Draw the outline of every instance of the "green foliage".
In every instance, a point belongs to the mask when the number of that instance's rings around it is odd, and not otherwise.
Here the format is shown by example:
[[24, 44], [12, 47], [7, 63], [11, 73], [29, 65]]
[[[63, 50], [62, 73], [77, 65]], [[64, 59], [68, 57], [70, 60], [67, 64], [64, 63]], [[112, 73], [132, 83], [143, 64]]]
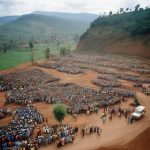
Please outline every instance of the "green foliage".
[[63, 55], [69, 55], [70, 53], [70, 47], [66, 48], [68, 47], [61, 47], [60, 50], [60, 54]]
[[116, 27], [118, 29], [116, 30], [121, 30], [127, 32], [128, 32], [132, 35], [145, 34], [149, 34], [150, 32], [150, 8], [144, 9], [141, 10], [143, 11], [137, 11], [139, 10], [139, 6], [137, 4], [136, 9], [136, 11], [124, 13], [121, 12], [123, 11], [122, 9], [119, 11], [123, 14], [116, 14], [108, 16], [101, 16], [97, 19], [91, 24], [91, 28], [94, 27], [112, 26]]
[[31, 61], [33, 64], [34, 60], [34, 52], [35, 51], [31, 50]]
[[0, 75], [0, 86], [2, 86], [4, 84], [3, 77], [4, 76]]
[[67, 113], [67, 109], [65, 105], [61, 104], [57, 104], [54, 106], [53, 113], [57, 121], [61, 123], [62, 121], [65, 117]]
[[111, 10], [109, 13], [109, 15], [110, 17], [113, 13]]
[[7, 45], [5, 43], [3, 49], [4, 49], [4, 53], [8, 52], [7, 51]]
[[30, 40], [29, 45], [29, 46], [31, 50], [34, 46], [33, 42], [31, 41]]
[[138, 11], [140, 7], [139, 3], [138, 5], [135, 6], [135, 11]]
[[33, 38], [34, 36], [34, 42], [41, 42], [41, 43], [46, 39], [53, 42], [58, 39], [62, 41], [67, 41], [72, 38], [77, 34], [81, 35], [89, 26], [89, 23], [84, 21], [70, 20], [66, 20], [61, 18], [50, 16], [38, 15], [32, 14], [28, 14], [30, 15], [25, 15], [20, 17], [16, 20], [7, 24], [3, 25], [0, 26], [0, 47], [4, 45], [3, 44], [7, 42], [8, 44], [10, 40], [11, 40], [15, 41], [17, 45], [28, 44], [28, 41], [30, 41], [32, 36]]
[[[28, 62], [32, 61], [31, 60], [31, 51], [29, 47], [28, 48], [28, 44], [26, 47], [22, 47], [9, 50], [11, 49], [9, 49], [6, 54], [2, 51], [0, 51], [0, 70], [2, 70], [12, 68], [16, 66], [17, 65], [22, 64]], [[54, 54], [59, 54], [59, 51], [57, 51], [56, 44], [57, 43], [52, 43], [48, 44], [38, 44], [34, 45], [34, 61], [38, 60], [45, 59], [45, 49], [48, 47], [50, 47], [51, 53]], [[71, 45], [71, 50], [74, 49], [75, 49], [76, 43], [72, 42], [73, 41], [68, 41], [68, 43], [63, 43], [60, 45], [67, 46], [68, 44]]]
[[50, 50], [47, 46], [47, 49], [45, 51], [45, 58], [48, 59], [50, 54]]
[[134, 98], [133, 96], [135, 106], [139, 106], [140, 104], [136, 96]]

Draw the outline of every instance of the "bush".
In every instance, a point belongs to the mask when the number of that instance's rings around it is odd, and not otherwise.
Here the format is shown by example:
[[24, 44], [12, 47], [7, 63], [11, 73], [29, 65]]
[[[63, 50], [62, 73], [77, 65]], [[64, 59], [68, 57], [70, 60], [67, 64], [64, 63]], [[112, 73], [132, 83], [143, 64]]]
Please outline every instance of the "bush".
[[67, 109], [65, 105], [61, 104], [57, 104], [54, 106], [53, 113], [57, 121], [61, 123], [64, 118], [65, 117], [67, 113]]
[[69, 55], [70, 53], [70, 46], [69, 48], [65, 47], [61, 47], [60, 50], [60, 54], [63, 55]]
[[139, 106], [140, 104], [136, 96], [132, 99], [134, 99], [134, 102], [135, 106]]
[[50, 49], [48, 47], [45, 51], [45, 58], [48, 59], [50, 54]]

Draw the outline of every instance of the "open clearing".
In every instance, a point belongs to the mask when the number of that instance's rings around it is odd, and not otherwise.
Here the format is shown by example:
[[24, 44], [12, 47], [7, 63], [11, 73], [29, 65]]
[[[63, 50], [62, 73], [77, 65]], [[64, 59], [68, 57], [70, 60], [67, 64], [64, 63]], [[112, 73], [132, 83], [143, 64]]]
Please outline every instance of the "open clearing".
[[[75, 126], [77, 125], [80, 128], [84, 126], [90, 126], [95, 125], [100, 126], [103, 130], [102, 135], [98, 136], [94, 134], [85, 136], [86, 137], [81, 137], [81, 133], [79, 131], [77, 136], [76, 134], [75, 140], [73, 144], [67, 144], [60, 149], [65, 150], [89, 150], [96, 149], [102, 147], [119, 147], [117, 148], [123, 147], [132, 140], [134, 139], [141, 133], [149, 127], [150, 127], [150, 97], [143, 94], [141, 92], [138, 88], [133, 87], [133, 82], [126, 81], [124, 80], [120, 80], [120, 81], [122, 85], [125, 89], [129, 89], [137, 93], [137, 98], [139, 99], [140, 103], [146, 107], [146, 112], [145, 116], [141, 120], [137, 121], [132, 124], [128, 124], [127, 120], [123, 116], [122, 118], [114, 117], [111, 121], [107, 118], [106, 122], [107, 123], [103, 124], [101, 118], [103, 110], [101, 108], [98, 114], [92, 114], [88, 116], [85, 114], [78, 115], [76, 122], [74, 119], [71, 115], [67, 115], [67, 116], [63, 122], [64, 123]], [[46, 68], [37, 66], [27, 65], [22, 65], [21, 69], [37, 68], [44, 72], [51, 74], [56, 77], [60, 78], [62, 83], [74, 83], [80, 86], [84, 87], [88, 87], [97, 91], [101, 88], [91, 83], [91, 79], [92, 80], [96, 79], [98, 75], [100, 75], [101, 74], [97, 72], [89, 69], [82, 73], [78, 74], [70, 74], [61, 72], [54, 69]], [[41, 102], [36, 102], [35, 105], [40, 112], [44, 115], [44, 117], [48, 118], [48, 123], [53, 124], [57, 123], [52, 113], [53, 106], [52, 104], [48, 104]], [[4, 105], [5, 96], [5, 92], [1, 92], [0, 95], [0, 108], [8, 108], [10, 107], [14, 109], [20, 106], [14, 104]], [[115, 105], [115, 107], [128, 108], [133, 109], [131, 105], [129, 104], [133, 101], [129, 98], [127, 102], [123, 102], [120, 104]], [[40, 150], [44, 150], [57, 149], [56, 145], [52, 144], [44, 147], [41, 147]], [[13, 117], [7, 117], [5, 118], [0, 120], [0, 125], [5, 124], [9, 122], [12, 118]], [[8, 70], [0, 72], [1, 73], [5, 73], [13, 71], [15, 69], [10, 69], [12, 70], [6, 71]], [[111, 68], [107, 68], [107, 69], [112, 71]], [[120, 70], [121, 73], [126, 71], [124, 70], [122, 71]], [[145, 150], [149, 150], [147, 149], [142, 149]]]

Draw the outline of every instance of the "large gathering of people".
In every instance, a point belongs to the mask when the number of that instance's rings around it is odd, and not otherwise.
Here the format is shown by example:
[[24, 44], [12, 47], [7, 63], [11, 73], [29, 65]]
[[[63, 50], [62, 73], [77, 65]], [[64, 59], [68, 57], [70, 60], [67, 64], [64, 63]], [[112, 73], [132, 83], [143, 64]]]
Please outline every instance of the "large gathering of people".
[[100, 127], [96, 126], [93, 125], [93, 126], [88, 127], [90, 126], [86, 127], [84, 126], [81, 130], [81, 134], [83, 138], [85, 135], [89, 135], [94, 133], [98, 135], [99, 137], [101, 135], [102, 131], [102, 129]]
[[[73, 143], [75, 136], [79, 130], [77, 126], [73, 127], [68, 125], [61, 124], [52, 125], [48, 123], [32, 104], [35, 102], [44, 102], [48, 104], [62, 103], [67, 106], [67, 112], [73, 116], [76, 120], [77, 115], [83, 113], [89, 115], [92, 113], [98, 113], [101, 108], [104, 109], [101, 119], [104, 125], [107, 119], [112, 120], [114, 116], [118, 116], [120, 119], [123, 115], [131, 124], [134, 119], [130, 116], [131, 110], [114, 107], [114, 105], [126, 101], [130, 98], [134, 98], [137, 94], [133, 91], [122, 88], [119, 80], [133, 81], [135, 87], [140, 87], [143, 94], [150, 95], [150, 87], [143, 87], [144, 83], [150, 84], [150, 78], [143, 78], [137, 75], [133, 75], [122, 72], [118, 73], [104, 69], [102, 67], [128, 70], [140, 73], [149, 74], [149, 68], [138, 65], [130, 65], [127, 63], [123, 64], [124, 60], [118, 60], [123, 63], [116, 63], [114, 59], [109, 55], [104, 56], [82, 57], [82, 56], [67, 58], [63, 58], [55, 59], [51, 62], [41, 63], [37, 65], [40, 67], [20, 70], [6, 74], [0, 76], [0, 92], [6, 91], [6, 97], [5, 104], [16, 103], [21, 105], [21, 107], [12, 111], [11, 108], [4, 109], [0, 107], [0, 120], [8, 116], [12, 116], [13, 120], [6, 125], [0, 126], [0, 148], [3, 150], [11, 149], [18, 150], [36, 150], [40, 147], [48, 144], [55, 143], [58, 148], [68, 143]], [[42, 67], [49, 68], [71, 74], [76, 74], [85, 72], [88, 69], [93, 70], [99, 73], [97, 79], [90, 82], [100, 87], [99, 91], [94, 90], [86, 87], [82, 87], [74, 83], [64, 83], [60, 82], [60, 79], [44, 72], [39, 68]], [[94, 125], [89, 127], [84, 126], [81, 130], [82, 137], [83, 136], [95, 133], [100, 136], [103, 130], [99, 127]], [[114, 63], [109, 63], [110, 61], [114, 61]], [[35, 131], [36, 135], [33, 134]]]
[[[58, 124], [54, 125], [50, 125], [46, 122], [43, 126], [41, 123], [44, 123], [46, 119], [40, 114], [34, 106], [26, 106], [17, 109], [13, 111], [13, 120], [9, 123], [6, 125], [0, 126], [0, 148], [3, 150], [11, 149], [15, 149], [20, 150], [18, 149], [33, 150], [31, 149], [36, 150], [41, 146], [47, 145], [53, 143], [55, 143], [57, 147], [59, 147], [63, 146], [68, 143], [73, 143], [75, 136], [75, 135], [78, 131], [78, 127], [77, 126], [73, 128], [72, 126], [66, 125], [61, 124], [61, 125]], [[34, 136], [33, 132], [37, 132]]]
[[142, 94], [144, 94], [150, 96], [150, 86], [148, 87], [142, 87], [141, 90]]
[[70, 74], [78, 74], [83, 72], [83, 69], [80, 68], [76, 66], [68, 64], [60, 63], [62, 62], [58, 62], [56, 63], [46, 63], [38, 64], [38, 66], [52, 69], [55, 69], [61, 72], [64, 72]]
[[[109, 105], [114, 104], [119, 102], [126, 97], [131, 97], [136, 94], [134, 92], [119, 88], [122, 85], [118, 82], [118, 78], [119, 79], [123, 76], [122, 80], [123, 79], [133, 78], [132, 77], [125, 76], [125, 77], [121, 74], [116, 73], [112, 73], [105, 70], [100, 70], [103, 74], [97, 77], [99, 78], [91, 83], [98, 85], [106, 90], [103, 89], [102, 92], [98, 92], [94, 90], [88, 88], [77, 86], [79, 85], [69, 83], [67, 84], [63, 84], [59, 82], [60, 79], [48, 74], [43, 72], [39, 69], [32, 69], [28, 70], [20, 71], [5, 75], [3, 78], [4, 78], [4, 82], [3, 87], [8, 90], [6, 96], [6, 104], [14, 102], [20, 104], [26, 104], [35, 102], [40, 101], [48, 103], [65, 103], [68, 107], [68, 112], [72, 114], [87, 113], [87, 111], [94, 112], [96, 112], [98, 106], [99, 107], [103, 107], [103, 105]], [[110, 93], [115, 93], [115, 96], [110, 95]], [[59, 62], [58, 64], [53, 66], [60, 66]]]
[[[25, 71], [17, 72], [7, 75], [4, 77], [4, 81], [6, 86], [8, 85], [9, 89], [6, 94], [6, 104], [15, 102], [15, 103], [23, 105], [30, 104], [34, 102], [40, 102], [38, 101], [45, 102], [50, 104], [57, 103], [65, 103], [68, 107], [68, 112], [71, 114], [87, 113], [88, 112], [93, 113], [91, 112], [96, 112], [98, 107], [103, 107], [103, 105], [109, 105], [121, 102], [121, 101], [125, 95], [126, 96], [124, 92], [120, 91], [120, 93], [115, 96], [115, 97], [103, 92], [99, 92], [91, 89], [89, 88], [81, 87], [75, 84], [70, 83], [66, 84], [61, 83], [60, 84], [59, 79], [45, 73], [38, 69], [33, 69]], [[133, 96], [128, 94], [128, 97]], [[130, 93], [130, 90], [129, 92], [126, 93]], [[118, 91], [113, 91], [116, 92]]]
[[6, 109], [0, 108], [0, 119], [2, 119], [6, 117], [7, 116], [11, 116], [12, 114], [12, 109], [10, 108], [4, 108]]
[[98, 86], [103, 87], [119, 87], [122, 85], [120, 83], [115, 80], [110, 80], [100, 79], [96, 79], [98, 80], [93, 80], [90, 82]]
[[132, 97], [136, 95], [136, 93], [132, 91], [121, 88], [117, 88], [107, 87], [102, 89], [102, 93], [106, 93], [110, 95], [117, 96], [123, 96], [124, 98], [127, 97]]
[[126, 70], [139, 73], [144, 74], [150, 74], [150, 67], [149, 66], [145, 66], [138, 64], [134, 64], [126, 62], [120, 63], [119, 63], [115, 61], [114, 63], [104, 62], [98, 63], [97, 65], [99, 66], [111, 68], [114, 68]]
[[73, 143], [73, 142], [78, 131], [78, 127], [77, 126], [75, 127], [70, 126], [66, 124], [62, 125], [53, 125], [45, 124], [41, 127], [38, 127], [37, 130], [37, 138], [43, 140], [44, 145], [49, 144], [54, 142], [55, 143], [57, 147], [59, 147], [63, 146], [68, 143]]
[[31, 139], [31, 136], [36, 125], [42, 123], [44, 120], [43, 116], [36, 110], [36, 108], [28, 106], [29, 107], [20, 108], [16, 109], [13, 113], [13, 120], [11, 120], [11, 122], [5, 125], [1, 126], [0, 127], [0, 142], [1, 148], [2, 150], [9, 149], [18, 149], [22, 147], [27, 147], [27, 146], [31, 147], [31, 142], [33, 145], [33, 139]]

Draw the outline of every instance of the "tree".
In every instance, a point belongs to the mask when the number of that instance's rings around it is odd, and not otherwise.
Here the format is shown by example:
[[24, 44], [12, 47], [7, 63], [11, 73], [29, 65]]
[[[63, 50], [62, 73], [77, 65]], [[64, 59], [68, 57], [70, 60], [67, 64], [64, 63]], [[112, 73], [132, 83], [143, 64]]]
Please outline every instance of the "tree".
[[120, 8], [120, 13], [123, 13], [124, 9], [122, 8]]
[[139, 8], [139, 11], [144, 11], [144, 9], [143, 8]]
[[109, 15], [110, 17], [113, 13], [111, 10], [109, 13]]
[[56, 44], [57, 48], [57, 51], [59, 51], [60, 41], [58, 40]]
[[50, 54], [50, 50], [47, 46], [47, 49], [45, 51], [45, 58], [48, 59]]
[[34, 45], [32, 39], [29, 43], [29, 46], [31, 50], [31, 61], [33, 64], [34, 58], [34, 53], [33, 49]]
[[67, 47], [61, 47], [60, 50], [60, 55], [69, 55], [71, 51], [71, 49], [70, 45]]
[[34, 53], [32, 49], [31, 51], [31, 60], [32, 64], [34, 60]]
[[7, 44], [4, 44], [3, 47], [4, 54], [5, 53], [7, 52]]
[[62, 121], [65, 117], [67, 113], [67, 110], [65, 105], [61, 104], [57, 104], [54, 106], [53, 113], [56, 119], [59, 123], [62, 123]]
[[30, 41], [29, 44], [30, 49], [33, 49], [34, 45], [32, 41]]
[[79, 35], [77, 33], [73, 38], [76, 44], [79, 40]]
[[129, 8], [126, 8], [126, 12], [130, 11], [129, 10]]
[[137, 98], [137, 96], [135, 96], [133, 97], [135, 106], [139, 106], [140, 104]]
[[138, 5], [135, 6], [135, 11], [138, 11], [140, 7], [139, 3]]
[[104, 11], [103, 16], [106, 16], [107, 14], [107, 12], [105, 12]]

